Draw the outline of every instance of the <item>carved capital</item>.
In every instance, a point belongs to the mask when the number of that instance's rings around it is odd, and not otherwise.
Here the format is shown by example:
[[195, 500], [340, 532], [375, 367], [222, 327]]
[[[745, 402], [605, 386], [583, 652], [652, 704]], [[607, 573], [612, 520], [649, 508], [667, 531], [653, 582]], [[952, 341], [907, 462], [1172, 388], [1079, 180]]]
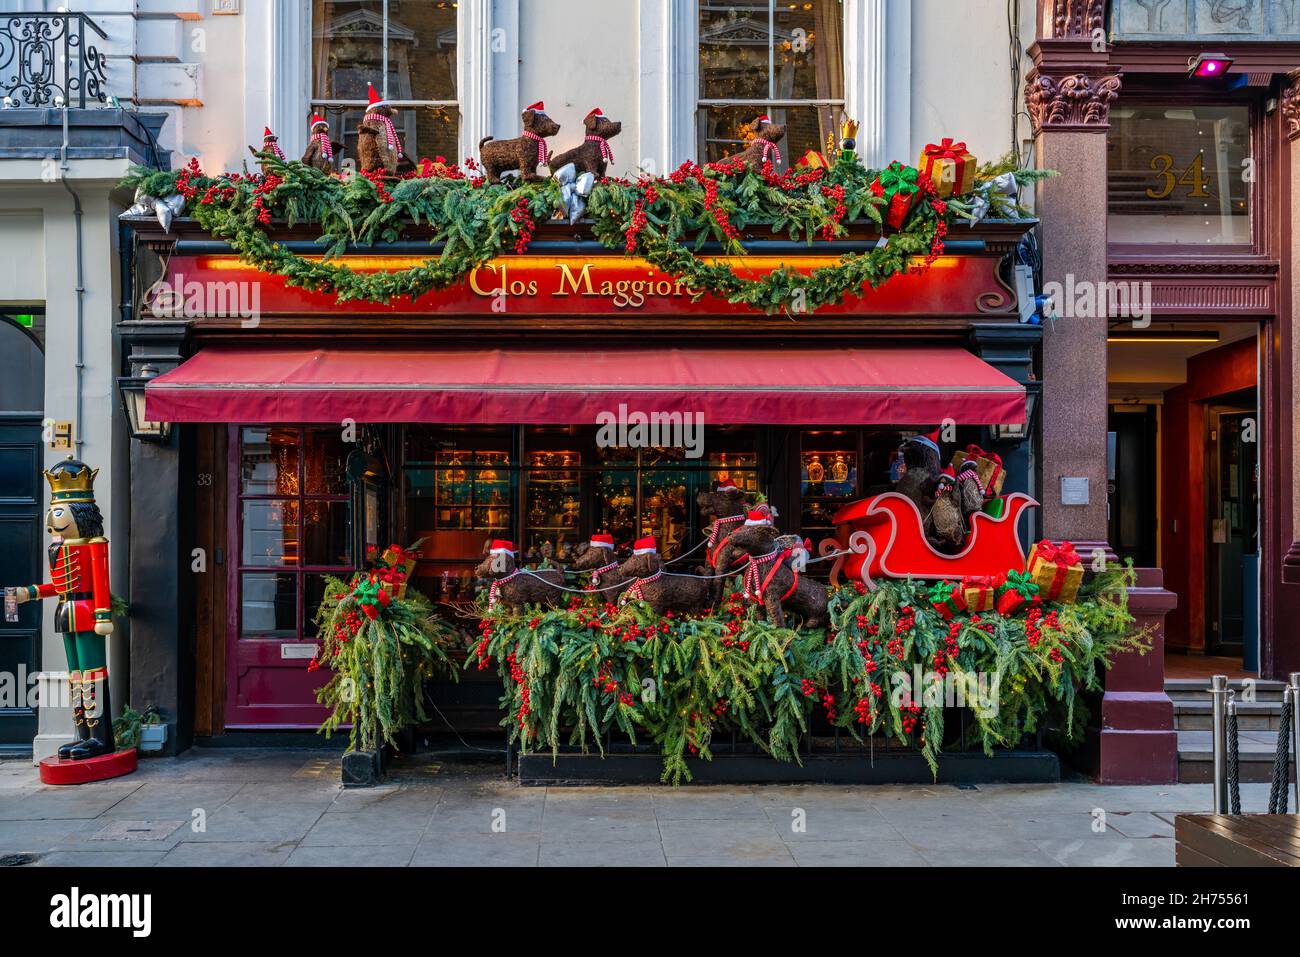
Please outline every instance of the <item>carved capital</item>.
[[1281, 109], [1285, 130], [1292, 141], [1300, 139], [1300, 70], [1288, 75], [1281, 88]]
[[1082, 72], [1056, 77], [1035, 70], [1027, 79], [1025, 98], [1035, 134], [1045, 130], [1079, 130], [1093, 132], [1104, 132], [1108, 129], [1110, 105], [1117, 97], [1121, 87], [1121, 77], [1117, 74], [1095, 76]]
[[1105, 30], [1106, 0], [1053, 0], [1053, 9], [1052, 36], [1056, 38], [1085, 38], [1093, 36], [1096, 30]]

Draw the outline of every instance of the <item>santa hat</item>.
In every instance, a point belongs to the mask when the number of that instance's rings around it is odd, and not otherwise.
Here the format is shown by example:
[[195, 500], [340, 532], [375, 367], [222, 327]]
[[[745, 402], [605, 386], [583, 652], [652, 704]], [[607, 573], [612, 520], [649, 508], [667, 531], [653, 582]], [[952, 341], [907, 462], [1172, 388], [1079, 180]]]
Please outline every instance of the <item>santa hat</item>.
[[770, 510], [761, 506], [748, 511], [745, 522], [745, 526], [769, 526], [773, 524], [770, 515]]
[[276, 139], [275, 135], [272, 132], [268, 127], [264, 127], [264, 139]]
[[741, 491], [733, 482], [727, 481], [725, 482], [720, 482], [717, 486], [716, 491], [720, 493], [735, 491]]
[[589, 113], [584, 119], [584, 121], [590, 119], [594, 116], [603, 117], [604, 115], [601, 109], [598, 107], [592, 109]]
[[952, 467], [948, 465], [941, 473], [938, 479], [939, 486], [951, 486], [955, 485], [956, 478], [953, 471]]
[[382, 106], [388, 106], [388, 101], [382, 97], [375, 89], [373, 84], [368, 84], [368, 93], [369, 103], [366, 112], [368, 112]]
[[608, 534], [593, 534], [590, 540], [590, 547], [613, 550], [615, 546], [613, 536]]
[[543, 101], [538, 101], [525, 108], [525, 111], [532, 111], [545, 114], [545, 109]]
[[940, 430], [937, 429], [932, 432], [924, 435], [918, 435], [908, 438], [905, 442], [912, 442], [926, 446], [932, 449], [937, 455], [940, 454], [939, 442], [940, 440]]
[[771, 120], [769, 116], [764, 114], [757, 117], [755, 121], [756, 124], [762, 126], [760, 125], [771, 123]]
[[490, 545], [489, 554], [495, 555], [506, 554], [512, 555], [515, 553], [513, 543], [507, 540], [492, 540]]
[[654, 536], [639, 538], [635, 541], [633, 551], [634, 555], [653, 554], [657, 553], [657, 545]]
[[317, 114], [313, 114], [310, 123], [310, 130], [314, 132], [318, 126], [328, 128], [328, 122], [323, 118]]

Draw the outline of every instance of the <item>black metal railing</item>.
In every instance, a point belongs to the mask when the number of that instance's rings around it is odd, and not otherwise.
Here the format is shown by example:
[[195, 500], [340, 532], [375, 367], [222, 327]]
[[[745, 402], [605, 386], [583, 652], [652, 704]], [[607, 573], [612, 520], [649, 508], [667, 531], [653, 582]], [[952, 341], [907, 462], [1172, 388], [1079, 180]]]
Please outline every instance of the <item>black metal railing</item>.
[[62, 106], [85, 108], [88, 101], [102, 103], [107, 100], [106, 57], [95, 44], [107, 40], [105, 32], [86, 15], [77, 13], [22, 13], [0, 15], [0, 94], [5, 109], [57, 107]]

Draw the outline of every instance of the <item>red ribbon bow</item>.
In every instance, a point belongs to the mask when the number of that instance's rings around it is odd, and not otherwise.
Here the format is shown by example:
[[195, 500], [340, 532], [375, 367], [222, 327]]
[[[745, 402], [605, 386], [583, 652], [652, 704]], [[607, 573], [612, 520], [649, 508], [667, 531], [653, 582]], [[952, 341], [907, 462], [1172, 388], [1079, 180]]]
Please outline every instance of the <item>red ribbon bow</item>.
[[968, 152], [965, 142], [954, 142], [952, 138], [943, 138], [939, 145], [931, 144], [927, 145], [924, 152], [927, 157], [950, 158], [958, 158]]
[[1045, 539], [1036, 545], [1036, 554], [1054, 564], [1069, 566], [1082, 564], [1081, 558], [1077, 553], [1073, 544], [1068, 541], [1063, 541], [1057, 544]]
[[995, 576], [966, 576], [962, 578], [962, 589], [971, 588], [986, 589], [990, 590], [999, 588], [1005, 581], [1005, 576], [1001, 575]]
[[1000, 468], [1004, 464], [999, 454], [986, 451], [976, 444], [968, 444], [966, 451], [969, 458], [985, 458], [995, 462]]

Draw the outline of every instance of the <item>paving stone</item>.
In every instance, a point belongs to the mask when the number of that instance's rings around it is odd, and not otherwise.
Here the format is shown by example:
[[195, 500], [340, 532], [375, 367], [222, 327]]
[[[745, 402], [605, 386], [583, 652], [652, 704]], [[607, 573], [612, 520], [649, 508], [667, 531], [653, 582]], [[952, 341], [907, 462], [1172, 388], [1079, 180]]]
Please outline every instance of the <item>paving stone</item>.
[[237, 782], [196, 782], [174, 781], [166, 782], [152, 781], [145, 784], [103, 813], [101, 817], [144, 820], [153, 819], [175, 819], [187, 821], [194, 820], [196, 810], [210, 815], [230, 801], [244, 785]]
[[44, 820], [55, 819], [89, 819], [104, 813], [136, 791], [142, 785], [138, 783], [95, 782], [90, 784], [63, 787], [47, 786], [34, 790], [24, 790], [14, 794], [0, 795], [0, 821]]
[[665, 853], [669, 859], [711, 856], [756, 856], [788, 854], [781, 835], [772, 824], [752, 822], [682, 821], [664, 821], [659, 824]]
[[410, 862], [410, 866], [450, 867], [471, 866], [504, 867], [537, 866], [541, 841], [540, 833], [515, 832], [503, 833], [443, 833], [428, 833], [416, 848]]
[[1110, 841], [1081, 839], [1075, 840], [1053, 840], [1036, 842], [1039, 849], [1048, 856], [1066, 866], [1100, 867], [1171, 867], [1175, 865], [1175, 842], [1170, 839], [1155, 839]]
[[[779, 808], [768, 808], [768, 817], [776, 832], [787, 842], [861, 841], [872, 840], [891, 841], [902, 840], [902, 835], [876, 808], [869, 806], [854, 808], [813, 806], [798, 817]], [[801, 825], [799, 830], [794, 829], [796, 824]]]
[[483, 793], [466, 794], [449, 792], [438, 802], [427, 825], [427, 832], [463, 832], [487, 834], [499, 832], [503, 827], [506, 832], [540, 832], [546, 796], [545, 790], [532, 791], [520, 791], [513, 794]]
[[405, 867], [410, 863], [415, 849], [415, 844], [372, 844], [353, 846], [298, 846], [287, 858], [286, 867]]
[[657, 840], [647, 841], [542, 841], [539, 861], [542, 866], [616, 867], [665, 867], [666, 863], [662, 844]]
[[155, 843], [164, 841], [184, 825], [185, 821], [167, 820], [148, 820], [144, 821], [121, 819], [111, 819], [99, 829], [89, 836], [88, 840], [104, 842], [144, 842]]
[[893, 867], [930, 866], [926, 860], [903, 840], [877, 840], [851, 841], [801, 841], [789, 844], [789, 849], [796, 863], [800, 866], [833, 867]]
[[1151, 812], [1138, 812], [1130, 813], [1117, 812], [1107, 814], [1105, 820], [1107, 828], [1131, 839], [1156, 838], [1174, 838], [1174, 827], [1172, 823]]
[[767, 819], [766, 806], [752, 792], [727, 789], [680, 789], [655, 792], [652, 797], [656, 820], [743, 820], [762, 821]]
[[84, 851], [59, 851], [42, 856], [35, 866], [48, 867], [89, 868], [122, 867], [152, 867], [160, 863], [167, 852], [157, 850], [143, 852], [125, 851], [88, 852]]
[[189, 842], [270, 842], [301, 841], [324, 813], [317, 805], [261, 805], [238, 807], [228, 805], [207, 816], [204, 830], [199, 832], [190, 831], [185, 838]]
[[421, 840], [432, 809], [422, 813], [411, 813], [400, 819], [383, 816], [373, 816], [365, 812], [327, 812], [320, 817], [302, 839], [302, 846], [366, 846], [382, 844], [400, 844], [413, 848]]
[[294, 844], [290, 842], [185, 842], [178, 844], [163, 857], [159, 866], [170, 867], [272, 867], [284, 865], [294, 850]]

